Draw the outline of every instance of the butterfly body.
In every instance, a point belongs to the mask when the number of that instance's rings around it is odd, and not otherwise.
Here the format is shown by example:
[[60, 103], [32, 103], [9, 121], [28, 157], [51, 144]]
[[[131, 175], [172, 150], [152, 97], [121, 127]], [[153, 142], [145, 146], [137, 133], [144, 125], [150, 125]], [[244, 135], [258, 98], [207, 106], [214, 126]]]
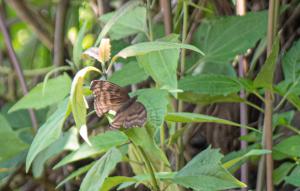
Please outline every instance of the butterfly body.
[[111, 128], [119, 128], [123, 126], [125, 128], [129, 128], [137, 126], [142, 127], [146, 123], [147, 117], [147, 113], [145, 108], [143, 104], [137, 101], [137, 97], [130, 98], [126, 89], [119, 86], [113, 83], [107, 81], [101, 80], [95, 80], [91, 82], [90, 88], [93, 92], [94, 96], [94, 107], [98, 116], [101, 117], [106, 113], [112, 110], [116, 112], [115, 118], [110, 125]]

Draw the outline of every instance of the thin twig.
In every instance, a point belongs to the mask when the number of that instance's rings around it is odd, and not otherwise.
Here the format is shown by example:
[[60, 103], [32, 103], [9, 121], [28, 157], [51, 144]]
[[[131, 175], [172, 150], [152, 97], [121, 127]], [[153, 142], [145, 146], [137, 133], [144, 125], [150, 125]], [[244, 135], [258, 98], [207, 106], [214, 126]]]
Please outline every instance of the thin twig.
[[[247, 125], [248, 123], [248, 108], [246, 104], [244, 103], [240, 103], [240, 121], [241, 125]], [[239, 56], [239, 63], [238, 72], [240, 77], [244, 77], [247, 69], [248, 65], [247, 61], [244, 56]], [[236, 5], [236, 9], [237, 15], [245, 15], [246, 13], [246, 4], [245, 0], [238, 0]], [[241, 181], [245, 183], [246, 184], [248, 184], [249, 180], [248, 173], [248, 164], [247, 162], [241, 166]], [[246, 149], [248, 145], [249, 144], [245, 141], [241, 140], [240, 143], [240, 149]], [[248, 132], [246, 128], [241, 128], [240, 131], [240, 136], [246, 136]], [[247, 99], [245, 90], [241, 90], [240, 93], [240, 97], [243, 99]], [[243, 188], [240, 190], [245, 191], [247, 190], [247, 188]]]
[[69, 3], [69, 0], [60, 0], [60, 1], [57, 7], [56, 17], [55, 24], [54, 43], [54, 52], [53, 65], [57, 67], [63, 65], [64, 59], [64, 28], [66, 16], [67, 11]]
[[[7, 28], [5, 24], [5, 19], [3, 13], [5, 12], [1, 4], [0, 7], [0, 29], [3, 35], [6, 46], [7, 47], [8, 55], [16, 73], [18, 77], [20, 85], [24, 95], [25, 95], [28, 93], [28, 89], [26, 84], [22, 69], [21, 70], [20, 64], [18, 60], [15, 52], [13, 48], [10, 36]], [[36, 131], [38, 127], [38, 125], [35, 113], [34, 112], [32, 109], [28, 109], [30, 116], [32, 124], [34, 131]]]
[[171, 1], [169, 0], [160, 0], [160, 4], [161, 10], [163, 14], [164, 23], [165, 33], [167, 35], [171, 34], [172, 32], [173, 26], [171, 10]]

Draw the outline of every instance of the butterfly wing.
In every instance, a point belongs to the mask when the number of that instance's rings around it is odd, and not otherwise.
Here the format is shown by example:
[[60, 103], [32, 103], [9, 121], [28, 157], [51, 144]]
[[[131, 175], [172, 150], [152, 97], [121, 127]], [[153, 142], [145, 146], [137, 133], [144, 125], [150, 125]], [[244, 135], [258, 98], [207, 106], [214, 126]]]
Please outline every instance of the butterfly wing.
[[143, 127], [147, 119], [147, 113], [145, 108], [143, 104], [139, 102], [136, 102], [136, 96], [135, 98], [131, 98], [127, 103], [123, 105], [117, 113], [113, 121], [110, 126], [112, 128], [120, 128], [122, 125], [124, 128], [139, 127]]
[[107, 81], [99, 80], [93, 80], [91, 83], [90, 89], [92, 90], [94, 97], [94, 109], [95, 109], [98, 116], [101, 117], [103, 114], [108, 112], [109, 110], [118, 111], [124, 103], [125, 103], [130, 99], [128, 95], [128, 91], [125, 89], [113, 83]]

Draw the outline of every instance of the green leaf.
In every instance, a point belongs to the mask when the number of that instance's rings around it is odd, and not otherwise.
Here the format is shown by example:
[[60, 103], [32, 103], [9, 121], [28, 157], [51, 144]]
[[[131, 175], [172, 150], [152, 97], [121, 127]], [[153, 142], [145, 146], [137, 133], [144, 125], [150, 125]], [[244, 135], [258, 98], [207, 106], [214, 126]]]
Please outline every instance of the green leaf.
[[142, 102], [146, 108], [147, 112], [147, 119], [148, 123], [149, 123], [156, 128], [160, 128], [162, 125], [164, 120], [164, 116], [167, 111], [168, 100], [168, 96], [167, 91], [159, 89], [150, 88], [146, 89], [141, 89], [131, 94], [134, 95], [138, 95], [138, 101]]
[[199, 114], [195, 113], [181, 112], [174, 113], [176, 112], [172, 113], [169, 113], [165, 116], [165, 120], [173, 122], [189, 123], [191, 122], [204, 123], [202, 122], [211, 123], [217, 123], [222, 124], [239, 127], [245, 128], [249, 129], [253, 131], [259, 132], [258, 130], [248, 126], [243, 125], [227, 120], [211, 116], [207, 115]]
[[86, 110], [88, 106], [85, 99], [83, 90], [84, 78], [87, 74], [89, 72], [94, 71], [100, 73], [101, 73], [97, 68], [90, 66], [89, 66], [80, 70], [75, 76], [72, 83], [71, 89], [71, 93], [70, 97], [71, 107], [76, 126], [79, 130], [79, 132], [82, 138], [88, 143], [89, 143], [87, 132], [86, 119], [87, 112]]
[[202, 50], [205, 54], [205, 56], [199, 58], [198, 64], [202, 63], [206, 64], [207, 63], [228, 64], [236, 55], [245, 53], [248, 49], [254, 46], [259, 39], [265, 36], [267, 28], [267, 11], [261, 12], [255, 12], [249, 13], [244, 16], [231, 16], [222, 18], [215, 20], [211, 20], [208, 22], [203, 22], [194, 34], [194, 41], [196, 46]]
[[137, 62], [133, 61], [132, 61], [127, 64], [126, 64], [119, 70], [115, 72], [109, 77], [108, 81], [115, 83], [121, 86], [125, 86], [138, 83], [147, 79], [148, 77], [143, 68], [140, 67]]
[[275, 185], [277, 185], [281, 184], [281, 183], [287, 176], [292, 169], [293, 168], [294, 168], [296, 164], [289, 162], [285, 162], [283, 163], [273, 171], [273, 181]]
[[142, 147], [149, 156], [148, 156], [152, 164], [156, 170], [158, 170], [162, 167], [161, 164], [163, 164], [169, 167], [169, 163], [163, 151], [158, 147], [154, 141], [152, 131], [151, 133], [151, 128], [148, 126], [144, 128], [132, 128], [125, 131], [125, 132], [128, 137], [134, 144], [134, 145]]
[[223, 167], [227, 169], [231, 168], [231, 167], [242, 160], [243, 160], [251, 156], [255, 156], [267, 154], [272, 152], [268, 150], [258, 149], [254, 149], [252, 150], [251, 150], [244, 155], [233, 159], [223, 164]]
[[[135, 8], [123, 14], [123, 16], [118, 19], [110, 29], [108, 33], [111, 39], [114, 40], [118, 40], [129, 36], [138, 33], [146, 33], [147, 31], [146, 18], [146, 8], [144, 7], [135, 7]], [[110, 12], [100, 17], [100, 21], [106, 23], [117, 13], [113, 12]]]
[[191, 92], [202, 94], [206, 94], [212, 96], [221, 95], [226, 96], [230, 94], [239, 92], [241, 90], [241, 86], [239, 82], [238, 84], [238, 79], [222, 75], [206, 75], [202, 75], [190, 76], [186, 77], [179, 81], [179, 89], [181, 89], [186, 92], [186, 91]]
[[[144, 69], [147, 74], [151, 76], [158, 86], [171, 91], [177, 89], [177, 68], [179, 56], [179, 49], [177, 49], [171, 48], [173, 49], [169, 49], [163, 50], [163, 49], [137, 56], [137, 60], [140, 66]], [[178, 37], [178, 35], [175, 40], [175, 38], [171, 41], [177, 41]], [[160, 42], [154, 42], [157, 43], [162, 43]], [[167, 42], [162, 42], [165, 43], [169, 43]]]
[[123, 133], [119, 131], [109, 131], [95, 136], [90, 139], [92, 146], [90, 146], [86, 143], [82, 144], [77, 150], [72, 152], [68, 155], [63, 158], [59, 163], [54, 166], [54, 169], [58, 168], [69, 163], [83, 159], [90, 157], [94, 155], [99, 154], [98, 155], [105, 152], [111, 148], [115, 146], [118, 146], [124, 144], [128, 142], [128, 140], [127, 136]]
[[221, 160], [223, 156], [218, 150], [214, 149], [208, 148], [197, 155], [190, 161], [177, 173], [173, 179], [173, 183], [174, 182], [183, 186], [187, 188], [191, 188], [195, 190], [205, 190], [207, 191], [222, 190], [234, 188], [239, 188], [246, 187], [246, 185], [235, 178], [221, 165]]
[[279, 39], [277, 36], [276, 38], [273, 45], [272, 50], [266, 61], [260, 70], [254, 81], [254, 86], [257, 87], [263, 87], [271, 90], [273, 86], [273, 82], [274, 74], [276, 66], [276, 62], [279, 51]]
[[189, 92], [178, 93], [178, 99], [182, 100], [186, 102], [193, 103], [197, 104], [204, 105], [215, 103], [230, 103], [243, 102], [246, 101], [236, 94], [232, 94], [224, 96], [222, 95], [213, 96], [204, 94], [200, 94]]
[[145, 54], [153, 52], [158, 51], [177, 49], [187, 49], [192, 50], [198, 53], [203, 55], [204, 53], [196, 47], [192, 45], [180, 43], [173, 42], [155, 41], [153, 42], [144, 42], [132, 45], [127, 47], [123, 49], [116, 55], [114, 59], [118, 58], [119, 57], [125, 58], [134, 56], [138, 56], [145, 55]]
[[112, 148], [102, 157], [98, 160], [88, 172], [84, 179], [83, 179], [82, 183], [80, 187], [80, 191], [93, 191], [101, 189], [105, 180], [113, 169], [114, 169], [118, 162], [120, 162], [122, 158], [122, 153], [121, 155], [120, 151], [115, 148]]
[[275, 151], [278, 151], [292, 158], [293, 157], [300, 157], [300, 137], [299, 135], [295, 135], [287, 138], [283, 140], [279, 143], [273, 147], [274, 152]]
[[119, 20], [125, 15], [131, 11], [141, 3], [140, 1], [134, 0], [135, 1], [130, 1], [117, 10], [114, 15], [110, 18], [102, 29], [100, 34], [98, 36], [96, 41], [95, 46], [98, 46], [100, 43], [102, 38], [106, 36], [107, 34], [115, 24]]
[[64, 74], [48, 81], [46, 85], [46, 90], [45, 88], [44, 95], [42, 90], [43, 88], [43, 83], [40, 83], [34, 88], [25, 96], [18, 101], [9, 111], [9, 113], [12, 112], [22, 109], [32, 108], [36, 109], [40, 109], [45, 107], [59, 102], [62, 100], [69, 94], [71, 85], [71, 81], [67, 74]]
[[28, 145], [21, 140], [16, 132], [12, 130], [9, 124], [5, 118], [0, 114], [0, 125], [1, 123], [0, 132], [1, 136], [0, 143], [1, 147], [0, 148], [0, 162], [10, 159], [18, 154], [28, 148]]
[[73, 60], [76, 67], [77, 65], [77, 68], [80, 68], [80, 63], [81, 55], [83, 50], [82, 46], [82, 42], [84, 38], [86, 29], [87, 27], [87, 21], [85, 21], [80, 29], [75, 42], [73, 49]]
[[48, 160], [61, 152], [65, 150], [73, 150], [78, 149], [79, 145], [77, 130], [75, 128], [71, 128], [68, 132], [64, 133], [60, 136], [58, 140], [57, 140], [45, 149], [39, 153], [33, 163], [33, 167], [32, 169], [34, 177], [40, 177], [42, 174], [44, 169], [44, 165]]
[[66, 99], [61, 103], [59, 104], [57, 109], [47, 120], [39, 129], [30, 147], [26, 160], [26, 171], [27, 173], [29, 169], [31, 164], [37, 155], [46, 148], [53, 143], [59, 138], [61, 134], [64, 121], [67, 116], [68, 104], [68, 99]]
[[56, 189], [60, 187], [67, 182], [73, 179], [86, 172], [93, 166], [95, 162], [93, 162], [89, 164], [80, 168], [79, 168], [71, 173], [71, 174], [62, 181], [57, 185]]
[[297, 166], [288, 177], [285, 178], [286, 183], [288, 183], [294, 186], [299, 187], [300, 187], [300, 165], [297, 165]]
[[284, 56], [282, 65], [285, 78], [287, 80], [294, 82], [296, 81], [299, 75], [300, 69], [300, 57], [299, 53], [300, 49], [300, 40], [297, 40]]
[[113, 176], [115, 177], [110, 177], [106, 178], [104, 183], [101, 189], [99, 190], [102, 191], [108, 191], [112, 190], [113, 187], [115, 187], [120, 184], [125, 183], [133, 183], [137, 181], [135, 178], [122, 176]]

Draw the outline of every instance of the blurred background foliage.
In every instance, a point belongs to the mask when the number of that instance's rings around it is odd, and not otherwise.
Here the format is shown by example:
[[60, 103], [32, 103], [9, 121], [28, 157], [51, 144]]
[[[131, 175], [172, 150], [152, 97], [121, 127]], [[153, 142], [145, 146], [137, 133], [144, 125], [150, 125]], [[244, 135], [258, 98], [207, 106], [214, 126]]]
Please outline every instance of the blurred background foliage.
[[[272, 118], [274, 148], [272, 152], [274, 163], [273, 179], [274, 190], [296, 190], [300, 185], [299, 155], [300, 131], [298, 126], [300, 105], [299, 76], [299, 31], [300, 5], [298, 0], [282, 0], [280, 5], [278, 27], [281, 31], [279, 40], [275, 38], [272, 55], [266, 52], [269, 1], [246, 1], [245, 8], [249, 13], [242, 17], [236, 16], [237, 1], [209, 0], [205, 1], [185, 0], [172, 1], [78, 0], [0, 0], [2, 27], [0, 37], [0, 189], [5, 190], [107, 190], [115, 189], [134, 190], [163, 190], [221, 190], [244, 187], [246, 182], [248, 189], [264, 190], [265, 178], [261, 171], [265, 167], [260, 156], [271, 152], [264, 149], [262, 130], [265, 105], [264, 90], [271, 89], [274, 94], [274, 112]], [[98, 47], [103, 37], [110, 37], [111, 55], [119, 59], [111, 61], [113, 67], [108, 72], [107, 80], [133, 91], [132, 95], [137, 95], [148, 111], [148, 122], [145, 128], [122, 131], [108, 131], [106, 118], [99, 119], [93, 112], [92, 99], [89, 82], [104, 76], [88, 72], [108, 69], [110, 63], [102, 64], [82, 54], [90, 48]], [[79, 130], [84, 124], [88, 127], [90, 146], [79, 135]], [[237, 55], [243, 55], [246, 61], [245, 78], [238, 73], [240, 59]], [[6, 40], [10, 41], [18, 59], [17, 66], [13, 64]], [[83, 94], [91, 108], [86, 111], [82, 100], [73, 101], [78, 95], [81, 99]], [[247, 161], [247, 178], [241, 178], [241, 167]], [[240, 136], [240, 129], [233, 126], [251, 129], [248, 134]], [[246, 112], [239, 109], [241, 102], [249, 106]], [[245, 125], [241, 120], [243, 114], [249, 118]], [[248, 142], [248, 147], [240, 148], [241, 141]], [[23, 72], [24, 79], [16, 72], [18, 68]], [[245, 90], [246, 97], [240, 97], [239, 92]], [[3, 28], [8, 29], [9, 37], [5, 36]], [[24, 88], [30, 93], [24, 97]], [[77, 119], [85, 122], [79, 125]], [[34, 114], [30, 113], [29, 109], [34, 109]], [[76, 113], [75, 108], [83, 112]], [[150, 172], [154, 170], [155, 178]]]

